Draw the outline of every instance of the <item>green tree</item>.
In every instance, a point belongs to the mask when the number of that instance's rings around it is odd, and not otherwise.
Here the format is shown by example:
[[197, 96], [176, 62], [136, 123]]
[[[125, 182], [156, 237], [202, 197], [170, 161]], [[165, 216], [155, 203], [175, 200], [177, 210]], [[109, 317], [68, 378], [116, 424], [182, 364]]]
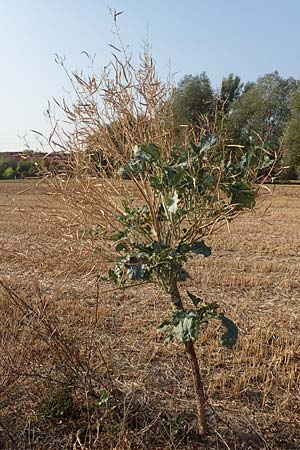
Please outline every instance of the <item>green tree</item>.
[[281, 145], [285, 128], [290, 118], [290, 105], [291, 97], [297, 86], [297, 82], [294, 78], [282, 79], [277, 71], [259, 78], [256, 83], [248, 83], [245, 87], [244, 92], [240, 97], [233, 105], [232, 110], [226, 121], [226, 125], [228, 132], [230, 138], [245, 145], [253, 144], [258, 145], [262, 143], [270, 149], [277, 153]]
[[232, 73], [222, 79], [222, 82], [219, 97], [219, 106], [224, 112], [224, 114], [228, 114], [231, 108], [233, 103], [239, 98], [242, 92], [243, 86], [240, 77], [236, 76]]
[[22, 159], [24, 160], [20, 160], [16, 168], [17, 173], [23, 177], [33, 177], [37, 175], [38, 169], [38, 168], [35, 161], [31, 159]]
[[175, 122], [178, 125], [185, 125], [189, 124], [198, 125], [203, 125], [205, 122], [205, 117], [210, 119], [213, 112], [214, 99], [214, 95], [209, 78], [205, 72], [200, 73], [202, 74], [196, 76], [190, 75], [186, 75], [179, 83], [174, 95], [173, 102], [173, 107]]
[[290, 166], [284, 171], [284, 176], [290, 179], [295, 179], [300, 177], [300, 86], [294, 93], [292, 98], [291, 105], [291, 117], [285, 131], [283, 143], [284, 159], [284, 165]]

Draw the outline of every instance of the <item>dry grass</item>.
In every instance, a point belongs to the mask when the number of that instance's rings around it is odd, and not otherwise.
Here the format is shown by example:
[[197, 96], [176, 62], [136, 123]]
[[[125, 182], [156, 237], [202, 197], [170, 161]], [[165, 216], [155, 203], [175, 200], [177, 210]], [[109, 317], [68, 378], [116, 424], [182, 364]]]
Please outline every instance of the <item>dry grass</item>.
[[[25, 182], [13, 183], [0, 182], [0, 279], [8, 289], [0, 289], [1, 324], [0, 331], [0, 447], [6, 449], [188, 449], [193, 448], [218, 449], [298, 449], [300, 441], [300, 398], [299, 393], [300, 371], [299, 317], [300, 269], [299, 250], [300, 244], [300, 187], [277, 187], [272, 195], [261, 199], [256, 212], [242, 216], [229, 231], [224, 230], [212, 238], [213, 257], [191, 261], [189, 289], [209, 301], [217, 301], [240, 327], [240, 339], [234, 351], [225, 350], [217, 345], [218, 330], [211, 323], [197, 345], [209, 398], [210, 437], [204, 442], [197, 442], [193, 434], [192, 387], [184, 353], [177, 344], [165, 346], [156, 332], [156, 326], [169, 314], [166, 296], [151, 285], [119, 291], [105, 283], [100, 283], [97, 276], [103, 268], [93, 250], [97, 243], [78, 239], [78, 224], [71, 210], [48, 193], [48, 187]], [[106, 390], [111, 395], [107, 403], [101, 397]]]

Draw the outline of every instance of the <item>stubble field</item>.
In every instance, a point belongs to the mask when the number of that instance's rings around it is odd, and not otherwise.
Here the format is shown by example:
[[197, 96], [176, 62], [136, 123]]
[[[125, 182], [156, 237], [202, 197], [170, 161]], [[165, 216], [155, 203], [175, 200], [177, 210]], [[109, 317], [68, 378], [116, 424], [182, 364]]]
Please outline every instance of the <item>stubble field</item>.
[[240, 332], [238, 344], [232, 351], [221, 348], [218, 341], [218, 328], [211, 324], [204, 330], [197, 345], [207, 392], [210, 436], [199, 443], [193, 433], [193, 410], [191, 378], [183, 351], [178, 344], [165, 345], [155, 328], [169, 315], [165, 295], [152, 285], [134, 287], [121, 291], [98, 279], [109, 261], [100, 261], [96, 250], [97, 244], [78, 234], [78, 226], [68, 207], [49, 191], [48, 185], [25, 182], [0, 182], [0, 304], [2, 320], [0, 326], [0, 448], [49, 449], [193, 449], [299, 449], [300, 442], [300, 186], [282, 186], [263, 191], [255, 211], [240, 216], [230, 230], [224, 229], [206, 243], [212, 246], [213, 255], [207, 259], [198, 258], [189, 263], [188, 289], [208, 301], [216, 301], [237, 324]]

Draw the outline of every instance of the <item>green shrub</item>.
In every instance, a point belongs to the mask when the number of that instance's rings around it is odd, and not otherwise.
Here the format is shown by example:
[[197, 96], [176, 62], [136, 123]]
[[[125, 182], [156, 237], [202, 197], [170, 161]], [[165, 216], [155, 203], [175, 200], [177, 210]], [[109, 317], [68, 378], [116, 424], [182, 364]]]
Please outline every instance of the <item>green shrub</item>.
[[7, 167], [4, 171], [2, 175], [3, 178], [6, 179], [10, 179], [14, 178], [15, 171], [14, 170], [12, 167]]

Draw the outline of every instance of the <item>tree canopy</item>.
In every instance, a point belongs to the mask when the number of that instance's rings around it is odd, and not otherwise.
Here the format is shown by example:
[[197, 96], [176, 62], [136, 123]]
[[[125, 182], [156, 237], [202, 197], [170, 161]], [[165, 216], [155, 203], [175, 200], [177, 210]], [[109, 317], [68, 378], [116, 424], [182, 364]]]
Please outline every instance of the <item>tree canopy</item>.
[[226, 131], [226, 137], [234, 143], [238, 143], [246, 147], [251, 146], [259, 146], [267, 148], [273, 154], [279, 155], [283, 151], [282, 161], [290, 166], [290, 170], [285, 172], [286, 176], [296, 178], [299, 174], [300, 168], [298, 142], [300, 143], [300, 135], [298, 123], [300, 119], [300, 101], [299, 82], [292, 77], [286, 78], [281, 77], [279, 73], [276, 71], [260, 77], [254, 82], [242, 83], [240, 77], [232, 73], [223, 78], [220, 86], [214, 89], [207, 74], [203, 72], [198, 75], [187, 75], [179, 82], [173, 98], [173, 110], [177, 126], [191, 124], [205, 128], [208, 123], [212, 123], [218, 119]]
[[242, 93], [243, 85], [241, 81], [240, 77], [236, 76], [232, 73], [227, 76], [223, 78], [221, 86], [219, 100], [219, 104], [224, 112], [227, 113], [229, 112], [231, 108], [233, 103], [239, 98]]
[[240, 142], [245, 145], [252, 144], [263, 145], [274, 151], [278, 151], [281, 145], [285, 128], [289, 120], [291, 111], [290, 104], [292, 95], [297, 87], [297, 82], [294, 78], [283, 79], [276, 71], [259, 78], [256, 83], [249, 85], [245, 91], [235, 103], [230, 114], [227, 119], [226, 124], [231, 138]]
[[285, 132], [283, 141], [284, 151], [284, 164], [288, 166], [287, 170], [285, 172], [287, 178], [298, 178], [300, 175], [300, 87], [293, 93], [291, 104], [291, 109], [290, 120], [287, 125]]
[[213, 111], [214, 93], [209, 79], [206, 73], [203, 72], [199, 75], [194, 76], [192, 75], [186, 75], [179, 83], [174, 95], [174, 103], [173, 105], [175, 121], [177, 125], [186, 125], [190, 123], [195, 124], [199, 124], [205, 120], [205, 117], [210, 117]]

